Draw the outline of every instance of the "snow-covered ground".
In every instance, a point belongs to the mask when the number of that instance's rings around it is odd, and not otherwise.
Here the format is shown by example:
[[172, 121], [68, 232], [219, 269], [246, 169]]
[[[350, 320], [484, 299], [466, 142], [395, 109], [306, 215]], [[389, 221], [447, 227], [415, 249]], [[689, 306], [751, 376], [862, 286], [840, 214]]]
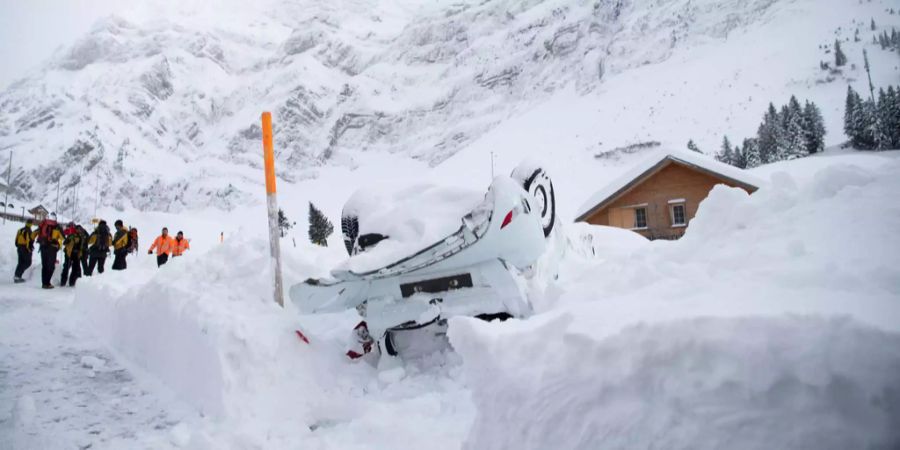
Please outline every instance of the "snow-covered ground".
[[[819, 156], [762, 167], [753, 172], [770, 183], [752, 197], [737, 189], [716, 187], [681, 241], [645, 241], [627, 231], [568, 224], [568, 247], [557, 279], [533, 286], [529, 293], [538, 313], [529, 319], [496, 324], [456, 318], [450, 324], [451, 349], [383, 371], [344, 359], [343, 353], [355, 313], [308, 316], [272, 305], [265, 274], [267, 245], [263, 235], [244, 231], [197, 244], [193, 253], [158, 270], [147, 254], [134, 256], [129, 271], [81, 280], [76, 288], [39, 291], [33, 278], [26, 285], [0, 285], [0, 400], [0, 442], [11, 448], [83, 447], [98, 448], [647, 448], [661, 446], [675, 448], [891, 448], [900, 442], [897, 428], [900, 384], [900, 241], [895, 232], [899, 225], [900, 152], [862, 153], [833, 150]], [[319, 275], [345, 258], [339, 241], [326, 249], [284, 240], [288, 283]], [[7, 251], [0, 260], [4, 270], [12, 271], [13, 254]], [[170, 219], [147, 215], [145, 228]], [[293, 332], [298, 328], [311, 339], [306, 345]]]
[[[82, 279], [75, 289], [38, 290], [39, 264], [27, 273], [24, 286], [10, 283], [16, 254], [9, 244], [0, 254], [0, 319], [0, 449], [87, 448], [410, 448], [897, 448], [900, 442], [900, 208], [900, 151], [869, 153], [839, 150], [845, 88], [867, 91], [860, 51], [868, 47], [877, 88], [900, 81], [897, 55], [871, 45], [871, 34], [900, 24], [889, 0], [640, 0], [598, 3], [573, 1], [437, 2], [427, 8], [410, 1], [317, 3], [272, 0], [274, 14], [245, 11], [225, 22], [180, 19], [140, 25], [112, 18], [0, 96], [0, 148], [14, 148], [14, 183], [32, 200], [53, 204], [56, 178], [62, 179], [61, 210], [83, 219], [95, 215], [139, 228], [144, 250], [164, 225], [193, 239], [190, 253], [157, 270], [154, 257], [139, 252], [130, 258], [128, 271]], [[433, 183], [476, 194], [525, 159], [537, 160], [554, 180], [560, 223], [558, 272], [544, 266], [527, 290], [537, 315], [500, 324], [455, 318], [448, 331], [453, 348], [382, 371], [343, 357], [355, 313], [303, 316], [289, 304], [282, 310], [270, 302], [267, 235], [257, 121], [261, 108], [275, 112], [279, 203], [296, 226], [282, 242], [286, 287], [348, 261], [339, 232], [321, 249], [306, 239], [307, 203], [313, 202], [339, 227], [340, 211], [356, 190], [387, 184], [428, 192]], [[692, 138], [709, 154], [726, 134], [735, 142], [753, 134], [769, 101], [782, 105], [793, 94], [820, 104], [828, 130], [826, 153], [753, 169], [766, 186], [753, 195], [717, 186], [681, 240], [648, 242], [628, 231], [569, 223], [583, 202], [649, 154], [620, 148], [648, 140], [679, 148]], [[418, 211], [391, 204], [408, 222], [458, 214], [470, 201], [456, 194], [454, 210], [435, 203]], [[818, 68], [835, 38], [843, 40], [851, 65], [836, 75]], [[0, 236], [11, 241], [16, 225], [4, 224]], [[66, 206], [78, 189], [80, 209]], [[429, 239], [441, 230], [415, 229]]]

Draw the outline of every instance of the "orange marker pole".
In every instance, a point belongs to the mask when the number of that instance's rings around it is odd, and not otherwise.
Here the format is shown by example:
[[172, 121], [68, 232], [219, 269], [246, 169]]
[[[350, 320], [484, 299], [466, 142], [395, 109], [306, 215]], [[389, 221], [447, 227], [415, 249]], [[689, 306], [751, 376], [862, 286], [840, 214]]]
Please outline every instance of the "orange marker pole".
[[278, 231], [278, 210], [276, 194], [276, 181], [274, 163], [272, 120], [270, 112], [263, 112], [262, 117], [263, 149], [266, 185], [267, 205], [270, 245], [270, 255], [273, 261], [274, 299], [280, 306], [284, 307], [280, 247], [280, 239]]

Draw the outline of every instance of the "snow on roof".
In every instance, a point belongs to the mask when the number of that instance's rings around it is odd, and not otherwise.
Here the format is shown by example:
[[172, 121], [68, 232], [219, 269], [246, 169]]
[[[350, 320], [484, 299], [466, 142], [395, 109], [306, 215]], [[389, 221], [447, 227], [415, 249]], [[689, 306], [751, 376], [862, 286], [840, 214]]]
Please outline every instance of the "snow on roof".
[[706, 155], [691, 151], [668, 149], [664, 149], [655, 152], [650, 156], [592, 195], [578, 209], [576, 221], [582, 220], [599, 206], [621, 193], [624, 188], [667, 159], [692, 166], [717, 174], [722, 177], [735, 181], [736, 183], [758, 188], [762, 185], [762, 181], [743, 170], [727, 164], [722, 163]]

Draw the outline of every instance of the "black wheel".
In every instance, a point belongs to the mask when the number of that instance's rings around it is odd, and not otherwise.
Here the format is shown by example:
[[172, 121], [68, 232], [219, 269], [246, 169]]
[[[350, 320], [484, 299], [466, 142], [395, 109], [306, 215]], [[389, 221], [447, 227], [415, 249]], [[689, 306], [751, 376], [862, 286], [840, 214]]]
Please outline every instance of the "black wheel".
[[537, 208], [540, 215], [544, 236], [548, 238], [554, 227], [556, 218], [555, 205], [555, 194], [552, 181], [543, 169], [539, 168], [533, 170], [531, 174], [525, 177], [521, 181], [523, 188], [533, 196], [535, 200], [534, 208]]
[[343, 212], [341, 220], [341, 228], [344, 242], [348, 255], [353, 255], [359, 231], [359, 222], [357, 216]]

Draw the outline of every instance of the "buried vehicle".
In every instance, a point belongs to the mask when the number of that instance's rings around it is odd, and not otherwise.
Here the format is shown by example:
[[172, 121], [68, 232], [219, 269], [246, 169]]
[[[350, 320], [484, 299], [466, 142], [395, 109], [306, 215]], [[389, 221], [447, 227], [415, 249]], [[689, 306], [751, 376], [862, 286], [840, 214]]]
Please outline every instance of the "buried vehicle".
[[429, 352], [446, 344], [447, 318], [461, 315], [491, 320], [528, 316], [533, 310], [522, 288], [522, 281], [531, 275], [534, 265], [543, 254], [556, 220], [555, 195], [551, 180], [541, 167], [523, 163], [508, 177], [495, 177], [486, 193], [430, 186], [416, 186], [404, 189], [400, 194], [380, 195], [372, 189], [360, 190], [345, 205], [341, 222], [344, 242], [351, 258], [331, 271], [331, 278], [309, 280], [292, 286], [288, 295], [302, 313], [331, 313], [355, 308], [363, 320], [355, 328], [347, 355], [354, 359], [369, 353], [408, 356]]

